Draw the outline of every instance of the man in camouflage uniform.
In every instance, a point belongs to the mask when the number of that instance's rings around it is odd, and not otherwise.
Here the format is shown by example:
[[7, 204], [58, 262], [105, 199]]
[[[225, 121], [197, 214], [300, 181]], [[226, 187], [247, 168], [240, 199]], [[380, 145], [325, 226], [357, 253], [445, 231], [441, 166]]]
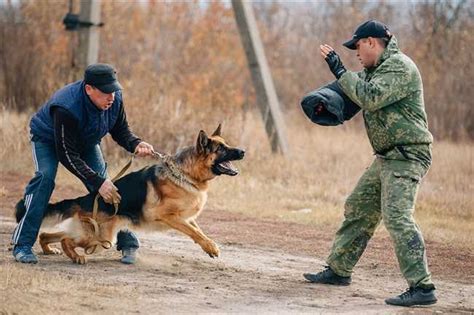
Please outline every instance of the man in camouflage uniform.
[[414, 220], [413, 215], [417, 191], [421, 180], [427, 172], [431, 163], [431, 145], [433, 138], [428, 130], [426, 113], [424, 107], [422, 82], [419, 71], [413, 61], [399, 50], [396, 38], [392, 36], [385, 25], [377, 21], [371, 20], [360, 25], [351, 39], [343, 45], [350, 49], [357, 50], [357, 55], [365, 69], [360, 72], [347, 71], [335, 51], [328, 45], [321, 45], [321, 53], [345, 94], [362, 109], [367, 132], [376, 157], [372, 164], [366, 171], [345, 203], [345, 220], [336, 235], [332, 249], [327, 261], [328, 267], [320, 273], [303, 275], [311, 282], [327, 284], [350, 285], [352, 271], [382, 219], [392, 238], [401, 271], [407, 281], [410, 288], [399, 296], [385, 300], [389, 304], [406, 306], [431, 304], [436, 303], [435, 290], [427, 265], [425, 246], [421, 232]]

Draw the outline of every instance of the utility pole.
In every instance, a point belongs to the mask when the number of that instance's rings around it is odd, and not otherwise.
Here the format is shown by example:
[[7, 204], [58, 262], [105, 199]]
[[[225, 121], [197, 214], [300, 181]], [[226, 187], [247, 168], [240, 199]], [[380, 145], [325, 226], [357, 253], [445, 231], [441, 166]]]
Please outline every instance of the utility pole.
[[79, 45], [77, 53], [77, 58], [75, 63], [79, 78], [81, 77], [84, 70], [89, 64], [97, 63], [99, 52], [99, 37], [100, 35], [98, 26], [100, 26], [101, 14], [101, 0], [80, 0], [80, 9], [79, 20], [88, 22], [88, 23], [92, 24], [86, 27], [79, 27], [78, 31], [79, 39]]
[[270, 141], [271, 147], [273, 152], [281, 152], [285, 157], [289, 152], [284, 121], [281, 112], [278, 99], [269, 67], [264, 51], [253, 10], [251, 6], [251, 2], [243, 0], [232, 0], [232, 4], [242, 43], [246, 53], [249, 68], [251, 75], [257, 98], [257, 102], [264, 122], [266, 131]]

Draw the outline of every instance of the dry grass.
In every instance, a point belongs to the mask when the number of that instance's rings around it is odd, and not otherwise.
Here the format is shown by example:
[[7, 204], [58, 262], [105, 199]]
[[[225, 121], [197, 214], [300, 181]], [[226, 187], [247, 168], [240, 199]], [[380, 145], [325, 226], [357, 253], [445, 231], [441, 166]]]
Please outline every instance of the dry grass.
[[[344, 199], [350, 192], [365, 169], [372, 161], [371, 151], [366, 135], [358, 127], [359, 122], [351, 122], [349, 127], [326, 128], [313, 125], [303, 119], [298, 112], [288, 116], [288, 130], [291, 147], [291, 155], [289, 159], [271, 155], [259, 117], [251, 112], [241, 118], [237, 117], [236, 122], [226, 121], [224, 127], [224, 135], [229, 137], [231, 143], [244, 147], [247, 151], [246, 159], [238, 165], [242, 172], [238, 178], [221, 177], [213, 183], [208, 204], [209, 208], [238, 212], [257, 217], [274, 217], [309, 224], [318, 227], [339, 225], [342, 217]], [[415, 216], [427, 239], [441, 241], [461, 247], [474, 247], [474, 213], [474, 198], [472, 194], [474, 190], [474, 143], [460, 143], [437, 142], [434, 147], [434, 163], [421, 187]], [[32, 172], [31, 157], [27, 136], [27, 115], [1, 111], [1, 171]], [[192, 144], [201, 125], [196, 125], [197, 120], [189, 120], [185, 127], [173, 129], [181, 115], [175, 117], [170, 114], [162, 123], [163, 128], [151, 128], [153, 119], [150, 114], [131, 109], [129, 116], [132, 127], [137, 126], [140, 130], [139, 134], [159, 148], [172, 152], [179, 146]], [[124, 163], [126, 156], [107, 138], [104, 147], [111, 175]], [[83, 190], [82, 185], [71, 175], [61, 169], [58, 178], [59, 184], [70, 184]], [[151, 161], [141, 160], [134, 165], [135, 169]], [[211, 133], [214, 124], [207, 123], [203, 126]], [[165, 117], [172, 105], [162, 107]], [[191, 115], [183, 109], [185, 117]]]
[[[20, 266], [12, 262], [8, 262], [0, 266], [0, 293], [2, 297], [0, 300], [4, 302], [0, 309], [0, 313], [5, 314], [22, 314], [31, 313], [33, 309], [35, 314], [51, 314], [51, 312], [59, 314], [63, 313], [72, 314], [79, 313], [77, 310], [77, 305], [86, 306], [91, 311], [99, 311], [104, 306], [90, 301], [90, 292], [94, 292], [94, 295], [100, 297], [111, 300], [121, 293], [119, 288], [114, 284], [98, 282], [85, 271], [80, 269], [74, 269], [67, 274], [59, 270], [46, 270], [39, 268], [32, 270], [32, 266]], [[64, 303], [65, 292], [74, 292], [74, 295], [67, 294], [68, 303]], [[26, 293], [28, 294], [28, 298], [24, 299]]]

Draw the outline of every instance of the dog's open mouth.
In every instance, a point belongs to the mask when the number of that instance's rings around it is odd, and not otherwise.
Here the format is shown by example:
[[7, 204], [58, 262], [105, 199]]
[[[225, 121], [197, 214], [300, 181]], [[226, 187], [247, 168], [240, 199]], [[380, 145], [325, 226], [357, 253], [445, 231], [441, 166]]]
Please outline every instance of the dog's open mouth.
[[221, 174], [225, 174], [230, 176], [234, 176], [238, 174], [239, 172], [237, 168], [233, 165], [231, 161], [224, 161], [214, 164], [213, 168], [215, 168], [214, 173], [216, 171], [218, 171], [217, 175]]

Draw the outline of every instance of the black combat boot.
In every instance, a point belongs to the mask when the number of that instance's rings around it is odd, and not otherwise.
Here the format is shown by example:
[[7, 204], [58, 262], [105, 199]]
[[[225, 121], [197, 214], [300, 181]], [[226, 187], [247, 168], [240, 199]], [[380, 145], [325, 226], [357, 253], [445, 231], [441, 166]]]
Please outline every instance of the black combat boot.
[[425, 289], [420, 287], [413, 287], [415, 288], [410, 288], [405, 292], [395, 297], [386, 299], [385, 301], [387, 304], [399, 306], [406, 306], [425, 305], [429, 305], [434, 304], [438, 301], [434, 293], [435, 289], [434, 287]]
[[349, 285], [351, 282], [351, 277], [343, 277], [338, 275], [328, 266], [327, 265], [325, 270], [316, 274], [307, 273], [303, 275], [307, 280], [313, 283], [328, 284], [334, 285], [345, 286]]

